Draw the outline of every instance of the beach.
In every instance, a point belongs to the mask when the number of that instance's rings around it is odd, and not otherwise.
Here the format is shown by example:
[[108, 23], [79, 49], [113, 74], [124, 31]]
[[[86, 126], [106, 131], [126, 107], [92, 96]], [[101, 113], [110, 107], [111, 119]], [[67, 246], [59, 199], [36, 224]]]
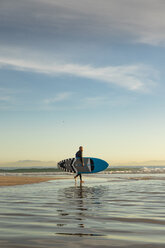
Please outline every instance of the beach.
[[50, 175], [36, 176], [33, 172], [32, 175], [7, 175], [5, 179], [5, 175], [0, 175], [1, 181], [3, 177], [8, 183], [15, 183], [12, 180], [28, 182], [30, 184], [7, 186], [0, 186], [0, 246], [4, 248], [18, 248], [69, 247], [134, 247], [160, 248], [165, 246], [165, 216], [164, 212], [165, 196], [164, 188], [165, 184], [165, 174], [112, 174], [100, 174], [85, 176], [83, 185], [74, 182], [73, 175]]
[[9, 176], [3, 175], [5, 176], [0, 176], [0, 186], [10, 186], [21, 185], [28, 184], [39, 183], [49, 181], [51, 180], [68, 179], [67, 177], [55, 177], [41, 176], [43, 177], [39, 176], [21, 176], [15, 175]]

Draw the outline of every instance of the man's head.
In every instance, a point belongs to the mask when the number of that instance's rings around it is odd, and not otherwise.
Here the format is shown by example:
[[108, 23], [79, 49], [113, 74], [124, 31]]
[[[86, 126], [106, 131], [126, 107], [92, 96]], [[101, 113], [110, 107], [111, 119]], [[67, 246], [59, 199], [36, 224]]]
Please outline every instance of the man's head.
[[81, 145], [79, 148], [80, 151], [83, 151], [83, 147]]

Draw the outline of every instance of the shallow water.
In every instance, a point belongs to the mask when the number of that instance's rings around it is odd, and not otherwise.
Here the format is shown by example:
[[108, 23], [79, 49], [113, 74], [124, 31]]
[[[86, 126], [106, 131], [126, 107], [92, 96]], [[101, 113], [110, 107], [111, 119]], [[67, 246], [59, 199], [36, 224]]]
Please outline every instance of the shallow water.
[[5, 247], [70, 247], [99, 247], [161, 247], [165, 247], [165, 175], [159, 174], [137, 175], [111, 175], [102, 175], [86, 176], [84, 186], [75, 185], [73, 180], [57, 180], [44, 183], [20, 186], [4, 187], [0, 187], [0, 246]]

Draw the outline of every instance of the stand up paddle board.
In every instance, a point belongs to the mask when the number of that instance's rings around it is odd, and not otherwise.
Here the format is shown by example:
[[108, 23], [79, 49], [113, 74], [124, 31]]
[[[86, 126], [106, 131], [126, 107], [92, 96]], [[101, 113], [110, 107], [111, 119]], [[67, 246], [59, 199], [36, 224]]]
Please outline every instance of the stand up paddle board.
[[67, 172], [76, 173], [86, 174], [87, 173], [96, 173], [104, 170], [109, 166], [107, 162], [103, 160], [97, 158], [85, 157], [84, 159], [83, 157], [84, 165], [83, 167], [81, 160], [76, 158], [71, 158], [63, 160], [57, 163], [58, 167], [59, 168]]

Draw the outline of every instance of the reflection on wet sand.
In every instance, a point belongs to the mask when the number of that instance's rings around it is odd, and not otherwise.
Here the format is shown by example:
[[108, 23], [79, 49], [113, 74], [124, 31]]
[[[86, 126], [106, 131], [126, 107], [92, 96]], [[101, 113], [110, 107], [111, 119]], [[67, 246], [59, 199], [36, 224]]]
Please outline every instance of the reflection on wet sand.
[[[89, 233], [88, 231], [88, 227], [84, 225], [86, 224], [83, 222], [86, 222], [89, 211], [93, 211], [89, 209], [93, 204], [97, 204], [97, 205], [101, 204], [101, 196], [103, 193], [105, 189], [102, 187], [99, 188], [95, 187], [86, 187], [81, 184], [80, 185], [80, 186], [71, 187], [60, 189], [58, 193], [59, 197], [59, 201], [63, 200], [64, 202], [63, 203], [65, 207], [57, 210], [58, 214], [59, 212], [59, 217], [63, 222], [65, 218], [66, 223], [58, 223], [57, 225], [59, 228], [62, 227], [69, 225], [68, 221], [72, 226], [75, 222], [76, 225], [74, 226], [74, 230], [72, 233], [72, 228], [68, 228], [66, 232], [60, 231], [62, 232], [56, 232], [56, 235], [70, 235], [82, 237], [83, 236], [105, 236], [95, 233]], [[74, 214], [73, 216], [73, 212], [77, 214]], [[87, 215], [84, 213], [87, 212]]]
[[1, 187], [0, 208], [0, 247], [7, 248], [45, 248], [66, 247], [70, 248], [99, 247], [120, 247], [129, 248], [136, 247], [156, 248], [165, 247], [165, 238], [164, 240], [165, 226], [164, 208], [165, 202], [164, 182], [161, 175], [156, 175], [154, 180], [130, 180], [128, 176], [120, 175], [120, 177], [104, 175], [87, 180], [85, 185], [74, 187], [74, 180], [59, 180], [38, 184], [9, 187]]

